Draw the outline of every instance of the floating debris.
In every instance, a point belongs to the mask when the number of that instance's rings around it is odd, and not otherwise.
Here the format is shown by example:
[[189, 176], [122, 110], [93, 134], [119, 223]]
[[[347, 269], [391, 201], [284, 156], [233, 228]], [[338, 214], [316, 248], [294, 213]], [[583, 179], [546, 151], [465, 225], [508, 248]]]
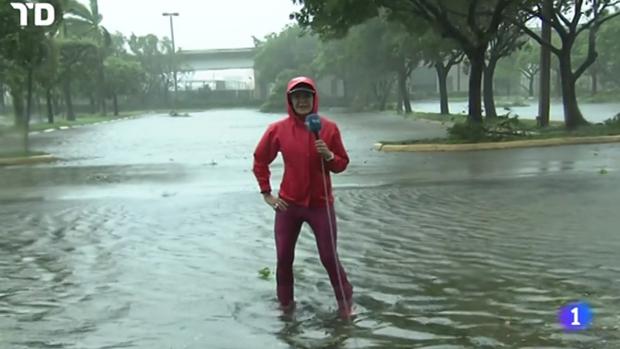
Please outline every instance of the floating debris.
[[264, 267], [266, 268], [261, 269], [258, 271], [259, 275], [260, 278], [266, 280], [271, 276], [271, 272], [269, 268], [268, 267]]

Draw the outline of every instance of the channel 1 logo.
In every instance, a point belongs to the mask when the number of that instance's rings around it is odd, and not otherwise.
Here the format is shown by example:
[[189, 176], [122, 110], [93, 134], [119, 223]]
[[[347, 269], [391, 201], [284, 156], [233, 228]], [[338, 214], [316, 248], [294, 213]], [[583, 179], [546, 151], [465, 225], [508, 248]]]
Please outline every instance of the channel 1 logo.
[[574, 302], [576, 303], [571, 303], [561, 308], [558, 313], [558, 321], [567, 331], [580, 331], [589, 328], [592, 323], [593, 317], [593, 312], [591, 307], [586, 302]]

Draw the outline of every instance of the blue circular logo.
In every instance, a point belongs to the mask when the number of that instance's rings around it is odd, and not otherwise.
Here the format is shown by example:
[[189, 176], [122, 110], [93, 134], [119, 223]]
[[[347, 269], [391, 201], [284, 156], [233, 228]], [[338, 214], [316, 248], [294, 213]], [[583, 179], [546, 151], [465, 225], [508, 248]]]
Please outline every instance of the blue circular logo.
[[593, 318], [593, 313], [591, 308], [586, 302], [574, 302], [576, 303], [571, 303], [561, 308], [558, 313], [558, 319], [560, 323], [566, 330], [573, 331], [578, 331], [587, 329], [591, 325]]

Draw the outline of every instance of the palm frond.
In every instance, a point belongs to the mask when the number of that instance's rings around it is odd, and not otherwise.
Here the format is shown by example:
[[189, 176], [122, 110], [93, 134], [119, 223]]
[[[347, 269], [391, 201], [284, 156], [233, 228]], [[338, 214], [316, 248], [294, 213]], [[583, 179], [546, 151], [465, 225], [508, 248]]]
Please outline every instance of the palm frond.
[[87, 21], [94, 23], [95, 21], [93, 14], [89, 8], [76, 0], [65, 0], [66, 2], [64, 9], [65, 9], [64, 13], [66, 18], [76, 17], [81, 19]]

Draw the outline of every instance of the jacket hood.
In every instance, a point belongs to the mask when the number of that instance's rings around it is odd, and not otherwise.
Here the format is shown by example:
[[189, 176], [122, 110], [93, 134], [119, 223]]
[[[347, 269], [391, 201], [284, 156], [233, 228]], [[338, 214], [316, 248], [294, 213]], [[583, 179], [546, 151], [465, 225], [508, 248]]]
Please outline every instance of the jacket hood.
[[287, 86], [286, 93], [286, 97], [285, 95], [287, 105], [287, 109], [289, 116], [295, 117], [296, 115], [292, 106], [292, 104], [288, 94], [293, 88], [299, 84], [306, 84], [310, 86], [315, 92], [313, 102], [312, 113], [318, 113], [319, 99], [318, 92], [314, 80], [308, 77], [304, 76], [300, 76], [294, 78], [290, 80]]

